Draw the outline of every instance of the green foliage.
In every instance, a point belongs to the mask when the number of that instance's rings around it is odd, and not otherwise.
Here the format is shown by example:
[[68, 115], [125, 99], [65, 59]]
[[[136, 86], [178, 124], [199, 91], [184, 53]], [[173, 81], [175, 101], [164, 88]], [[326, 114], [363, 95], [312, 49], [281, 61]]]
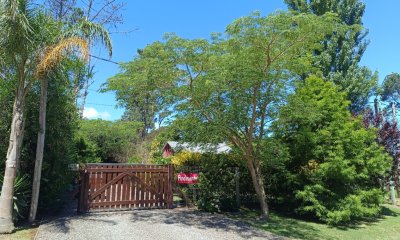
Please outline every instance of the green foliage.
[[[0, 113], [1, 111], [0, 120], [0, 156], [6, 156], [9, 139], [11, 120], [14, 95], [14, 90], [13, 92], [14, 84], [12, 80], [6, 79], [0, 79]], [[0, 161], [0, 168], [3, 172], [5, 164], [4, 165], [5, 158], [3, 157]]]
[[115, 91], [119, 105], [123, 106], [126, 110], [123, 117], [125, 120], [141, 122], [142, 126], [141, 134], [143, 138], [152, 130], [154, 130], [157, 124], [159, 128], [164, 120], [171, 112], [169, 108], [173, 102], [174, 97], [170, 94], [174, 86], [171, 84], [170, 79], [175, 77], [175, 73], [169, 69], [174, 67], [170, 60], [170, 57], [165, 49], [163, 44], [157, 42], [139, 51], [139, 55], [131, 62], [121, 65], [121, 72], [108, 80], [104, 90], [109, 91]]
[[[173, 34], [167, 34], [163, 42], [155, 42], [139, 52], [140, 57], [125, 66], [122, 73], [108, 81], [109, 90], [116, 90], [123, 104], [142, 102], [157, 98], [171, 100], [173, 109], [169, 117], [174, 120], [180, 139], [184, 141], [210, 143], [228, 142], [240, 151], [242, 161], [248, 164], [248, 168], [256, 176], [253, 180], [254, 188], [257, 188], [259, 201], [266, 215], [266, 199], [261, 168], [263, 143], [269, 134], [269, 123], [275, 120], [277, 111], [285, 100], [294, 80], [300, 78], [304, 73], [317, 71], [312, 65], [315, 51], [323, 47], [321, 41], [339, 25], [335, 16], [329, 13], [319, 16], [311, 14], [295, 14], [284, 12], [277, 12], [266, 17], [258, 13], [237, 19], [227, 27], [225, 36], [214, 34], [211, 40], [199, 39], [190, 40], [181, 38]], [[149, 91], [135, 93], [144, 89]], [[150, 101], [150, 107], [154, 101]]]
[[337, 85], [339, 89], [348, 93], [347, 97], [351, 102], [350, 108], [354, 112], [358, 113], [366, 107], [368, 100], [372, 95], [377, 86], [377, 82], [378, 78], [377, 73], [373, 73], [366, 67], [358, 65], [366, 49], [369, 42], [366, 38], [368, 32], [362, 25], [362, 20], [365, 10], [365, 3], [359, 0], [284, 0], [288, 5], [289, 9], [302, 13], [312, 13], [318, 15], [322, 15], [328, 12], [336, 13], [343, 24], [332, 33], [327, 35], [322, 49], [316, 52], [317, 56], [315, 59], [314, 65], [319, 67], [322, 71], [324, 77]]
[[[294, 94], [289, 97], [288, 104], [281, 109], [279, 121], [275, 122], [275, 130], [277, 137], [287, 144], [290, 154], [290, 161], [286, 162], [288, 188], [287, 192], [294, 192], [297, 200], [296, 209], [301, 213], [310, 213], [323, 220], [333, 224], [345, 222], [363, 217], [368, 217], [379, 213], [379, 205], [382, 201], [382, 193], [379, 189], [378, 179], [386, 174], [390, 166], [390, 158], [376, 142], [376, 131], [372, 129], [365, 129], [359, 118], [353, 118], [347, 109], [349, 102], [345, 100], [347, 96], [330, 82], [325, 82], [319, 78], [312, 76], [303, 83], [299, 85]], [[286, 195], [277, 192], [278, 195], [284, 196]]]
[[[14, 220], [20, 220], [26, 217], [26, 213], [29, 208], [30, 204], [31, 192], [31, 183], [30, 179], [28, 175], [22, 175], [24, 176], [17, 175], [17, 176], [14, 182], [14, 188], [13, 205], [14, 203], [13, 212], [13, 216]], [[3, 182], [3, 175], [1, 175], [0, 182], [1, 185]]]
[[240, 214], [231, 214], [229, 216], [237, 220], [248, 223], [250, 225], [261, 230], [291, 239], [318, 240], [354, 240], [358, 239], [367, 240], [380, 240], [397, 239], [400, 234], [400, 230], [398, 226], [400, 223], [400, 209], [398, 208], [387, 205], [383, 206], [382, 215], [377, 218], [373, 218], [350, 225], [334, 227], [323, 223], [305, 220], [282, 214], [272, 211], [269, 220], [259, 220], [257, 217], [258, 213], [256, 211], [247, 209], [242, 210]]
[[78, 163], [96, 163], [101, 162], [101, 158], [97, 155], [98, 150], [98, 146], [93, 142], [83, 137], [79, 137], [79, 138], [75, 140], [76, 155], [76, 159]]
[[78, 133], [76, 136], [76, 144], [78, 151], [78, 160], [81, 162], [88, 162], [93, 161], [98, 163], [100, 159], [103, 162], [127, 162], [134, 155], [129, 151], [132, 150], [134, 141], [138, 139], [138, 131], [140, 124], [134, 122], [120, 121], [114, 122], [102, 120], [82, 120], [80, 123], [80, 128]]
[[396, 73], [391, 73], [385, 77], [382, 88], [383, 88], [382, 95], [382, 100], [385, 101], [392, 103], [393, 101], [397, 106], [399, 105], [400, 95], [400, 74]]
[[[262, 146], [262, 151], [261, 155], [262, 161], [262, 170], [264, 174], [265, 186], [268, 192], [274, 193], [279, 192], [282, 188], [286, 188], [287, 184], [290, 183], [289, 174], [288, 170], [286, 168], [287, 164], [290, 160], [290, 155], [289, 150], [286, 144], [282, 143], [280, 140], [270, 136], [267, 140], [263, 141]], [[271, 193], [270, 199], [275, 203], [279, 203], [284, 200], [281, 198], [281, 194], [277, 196]], [[244, 180], [251, 181], [250, 176], [246, 176], [243, 172], [240, 177]], [[246, 189], [249, 187], [241, 186], [241, 189]], [[282, 179], [287, 179], [283, 182]]]
[[[195, 156], [196, 160], [195, 162], [185, 161], [186, 165], [176, 166], [176, 170], [179, 172], [179, 168], [186, 169], [185, 166], [194, 166], [200, 169], [199, 183], [195, 186], [198, 190], [199, 195], [196, 202], [199, 209], [210, 212], [233, 211], [238, 209], [236, 201], [235, 167], [239, 167], [232, 155], [218, 154], [220, 155], [212, 154], [203, 154]], [[246, 171], [243, 167], [240, 171]]]
[[[42, 170], [42, 174], [39, 204], [39, 213], [45, 211], [54, 212], [62, 207], [65, 200], [63, 194], [66, 190], [70, 189], [74, 176], [73, 172], [67, 170], [68, 164], [77, 163], [76, 149], [74, 141], [77, 130], [78, 122], [78, 113], [74, 101], [73, 92], [69, 84], [69, 70], [68, 65], [62, 65], [65, 67], [58, 67], [51, 72], [48, 76], [50, 78], [48, 90], [47, 122], [46, 137]], [[22, 150], [20, 172], [29, 174], [32, 177], [34, 166], [38, 127], [38, 117], [40, 93], [40, 83], [36, 82], [32, 85], [32, 89], [27, 97], [24, 143]]]
[[14, 194], [13, 198], [14, 210], [13, 214], [15, 219], [19, 219], [24, 218], [29, 207], [31, 195], [31, 182], [28, 175], [23, 175], [25, 176], [17, 176], [14, 183]]

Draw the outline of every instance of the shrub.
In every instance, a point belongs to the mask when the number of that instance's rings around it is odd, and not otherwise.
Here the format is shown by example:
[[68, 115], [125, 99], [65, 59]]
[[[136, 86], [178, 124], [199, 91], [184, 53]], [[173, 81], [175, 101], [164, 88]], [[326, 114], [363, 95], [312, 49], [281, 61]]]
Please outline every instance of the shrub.
[[[24, 219], [27, 215], [27, 210], [28, 210], [30, 206], [31, 194], [31, 182], [28, 175], [25, 175], [21, 176], [17, 175], [14, 182], [14, 188], [13, 205], [14, 203], [13, 212], [13, 219], [16, 220]], [[1, 175], [0, 183], [2, 186], [3, 182], [3, 175]]]
[[[311, 214], [330, 224], [340, 224], [364, 217], [370, 217], [379, 213], [379, 205], [383, 199], [383, 194], [379, 189], [378, 179], [387, 173], [390, 166], [390, 159], [384, 149], [376, 143], [376, 131], [372, 129], [365, 129], [360, 119], [352, 117], [348, 109], [349, 103], [346, 99], [345, 94], [340, 92], [332, 83], [324, 81], [316, 77], [311, 77], [298, 87], [295, 93], [289, 97], [288, 104], [281, 110], [279, 121], [274, 124], [277, 135], [288, 147], [290, 154], [290, 159], [285, 163], [286, 173], [281, 180], [287, 185], [287, 189], [276, 193], [292, 203], [297, 212], [303, 214]], [[290, 195], [294, 193], [295, 199]]]
[[[199, 192], [199, 195], [196, 202], [200, 210], [212, 212], [231, 211], [237, 209], [235, 186], [236, 188], [235, 179], [235, 172], [234, 170], [237, 166], [230, 155], [201, 154], [182, 154], [191, 158], [186, 161], [180, 158], [183, 156], [176, 159], [181, 159], [180, 163], [186, 164], [186, 166], [191, 164], [199, 167], [200, 171], [199, 183], [196, 186]], [[177, 166], [178, 170], [179, 166]]]

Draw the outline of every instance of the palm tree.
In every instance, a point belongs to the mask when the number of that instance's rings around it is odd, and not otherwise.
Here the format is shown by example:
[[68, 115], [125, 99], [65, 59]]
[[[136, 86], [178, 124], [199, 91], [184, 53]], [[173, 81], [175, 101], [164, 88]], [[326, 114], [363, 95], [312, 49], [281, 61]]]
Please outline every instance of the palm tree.
[[32, 197], [29, 218], [29, 222], [35, 222], [39, 196], [42, 165], [44, 148], [46, 121], [47, 91], [48, 79], [45, 74], [55, 66], [65, 55], [65, 51], [70, 52], [77, 47], [81, 50], [81, 55], [83, 59], [87, 59], [89, 55], [87, 42], [101, 42], [107, 49], [111, 58], [112, 50], [111, 40], [108, 33], [101, 25], [90, 22], [83, 18], [77, 26], [69, 29], [62, 35], [65, 39], [47, 49], [41, 61], [38, 65], [37, 72], [38, 77], [42, 79], [40, 107], [39, 114], [39, 125], [38, 140], [37, 144], [35, 166], [32, 189]]
[[[24, 134], [25, 110], [26, 97], [32, 83], [37, 77], [35, 73], [45, 72], [52, 66], [51, 62], [58, 63], [57, 58], [51, 57], [50, 48], [56, 53], [54, 42], [51, 42], [53, 32], [50, 32], [46, 24], [49, 24], [48, 17], [37, 7], [32, 9], [28, 4], [28, 0], [1, 0], [0, 5], [0, 52], [1, 60], [0, 62], [1, 70], [15, 73], [16, 85], [15, 101], [14, 101], [9, 145], [7, 153], [4, 178], [0, 198], [0, 233], [11, 233], [14, 229], [12, 213], [13, 207], [14, 182], [19, 166], [19, 161], [22, 142]], [[88, 39], [89, 36], [96, 40], [100, 40], [107, 47], [111, 47], [111, 42], [107, 32], [96, 25], [82, 21], [82, 31], [78, 32], [76, 27], [71, 31], [67, 31], [67, 35], [59, 37], [58, 39], [65, 39], [78, 36], [82, 39]], [[63, 49], [61, 41], [58, 49], [60, 53], [72, 46], [79, 46], [74, 44], [68, 45], [66, 40]], [[44, 97], [47, 88], [46, 79], [42, 88]], [[35, 168], [41, 169], [41, 160], [40, 160]], [[35, 184], [40, 180], [40, 175], [37, 174]], [[45, 106], [42, 106], [42, 112], [45, 112]], [[46, 118], [41, 118], [42, 124]], [[39, 152], [42, 147], [38, 146]], [[38, 193], [38, 186], [35, 191]], [[46, 64], [46, 56], [48, 56]]]
[[33, 82], [36, 78], [34, 73], [36, 69], [43, 69], [38, 62], [49, 43], [52, 32], [48, 32], [55, 26], [48, 27], [49, 21], [48, 17], [38, 8], [30, 8], [27, 0], [2, 0], [0, 4], [0, 56], [2, 57], [1, 70], [15, 73], [16, 84], [16, 88], [8, 150], [7, 153], [5, 171], [0, 200], [0, 233], [8, 233], [12, 232], [14, 228], [12, 212], [13, 207], [14, 182], [19, 166], [19, 161], [22, 142], [24, 134], [25, 110], [26, 97]]
[[0, 54], [4, 60], [2, 68], [2, 71], [10, 70], [14, 72], [17, 83], [17, 87], [14, 100], [11, 128], [8, 151], [7, 152], [5, 172], [0, 199], [0, 233], [9, 233], [14, 230], [14, 226], [12, 217], [13, 205], [14, 182], [18, 168], [21, 146], [24, 133], [25, 109], [25, 101], [27, 93], [31, 83], [27, 78], [31, 64], [32, 56], [36, 49], [37, 45], [34, 36], [37, 24], [40, 20], [37, 15], [33, 10], [28, 8], [27, 1], [21, 0], [4, 0], [0, 2]]
[[41, 86], [41, 92], [39, 116], [39, 128], [37, 144], [35, 165], [32, 189], [32, 197], [29, 216], [30, 223], [36, 219], [36, 215], [38, 203], [40, 187], [41, 174], [44, 148], [46, 124], [47, 93], [48, 81], [48, 76], [45, 75], [56, 65], [61, 62], [64, 57], [78, 49], [83, 60], [88, 59], [88, 46], [86, 41], [80, 38], [73, 37], [62, 40], [56, 44], [45, 49], [43, 56], [37, 67], [36, 74], [39, 79], [42, 79]]

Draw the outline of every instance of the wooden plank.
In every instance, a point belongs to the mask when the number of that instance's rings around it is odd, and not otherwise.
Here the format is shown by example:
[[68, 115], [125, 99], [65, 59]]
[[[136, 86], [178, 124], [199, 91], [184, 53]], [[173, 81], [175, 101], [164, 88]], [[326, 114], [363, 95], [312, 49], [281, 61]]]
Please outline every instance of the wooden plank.
[[172, 189], [173, 179], [173, 173], [174, 171], [172, 165], [169, 165], [168, 168], [169, 172], [168, 173], [168, 200], [167, 207], [170, 209], [174, 208], [173, 207], [173, 193]]
[[[134, 202], [138, 200], [137, 196], [138, 188], [138, 174], [139, 173], [135, 172], [135, 176], [132, 180], [132, 202]], [[137, 207], [137, 204], [133, 203], [133, 207]]]
[[[122, 180], [122, 194], [121, 201], [125, 201], [129, 202], [127, 191], [128, 192], [129, 188], [128, 190], [128, 182], [130, 181], [130, 177], [129, 175], [125, 177]], [[121, 205], [121, 208], [129, 208], [129, 204], [128, 202], [128, 205], [124, 204], [126, 205]]]
[[[144, 183], [143, 187], [143, 191], [144, 193], [143, 192], [144, 200], [144, 206], [142, 207], [146, 208], [147, 207], [148, 193], [148, 172], [144, 172], [144, 179], [143, 183]], [[144, 168], [146, 167], [145, 165]]]
[[165, 173], [163, 172], [161, 173], [160, 174], [160, 187], [161, 203], [161, 207], [164, 207], [165, 203], [164, 205], [165, 201], [164, 203], [165, 196], [164, 192], [165, 188], [164, 187]]
[[[114, 184], [116, 188], [115, 200], [113, 201], [115, 205], [115, 208], [118, 209], [120, 208], [120, 205], [117, 204], [117, 202], [120, 202], [121, 198], [120, 200], [121, 194], [121, 184], [120, 184], [123, 179], [126, 176], [122, 176], [119, 180], [114, 183]], [[120, 168], [120, 166], [116, 166], [114, 167]], [[119, 173], [122, 174], [124, 173]]]
[[[139, 201], [117, 201], [112, 204], [121, 205], [128, 205], [130, 203], [137, 204], [141, 202]], [[94, 206], [98, 207], [99, 206], [107, 205], [107, 203], [103, 202], [96, 202], [98, 203], [93, 203], [89, 204], [93, 207]], [[149, 203], [153, 203], [157, 202], [157, 200], [148, 200]], [[143, 208], [145, 208], [144, 206]]]
[[145, 201], [144, 196], [145, 196], [144, 192], [145, 194], [145, 176], [146, 172], [139, 172], [141, 173], [140, 186], [140, 201], [141, 199], [140, 207], [144, 207]]
[[[143, 168], [139, 168], [135, 167], [137, 168], [128, 168], [129, 171], [142, 172], [166, 172], [167, 174], [168, 170], [166, 169], [162, 169], [162, 170], [154, 168], [149, 168], [147, 169]], [[106, 172], [122, 172], [127, 170], [128, 169], [118, 168], [112, 168], [104, 169], [98, 168], [94, 168], [92, 169], [88, 169], [88, 172], [99, 172], [97, 171]], [[112, 167], [114, 167], [113, 165]]]
[[[111, 202], [111, 187], [110, 187], [105, 190], [105, 194], [106, 194], [104, 202], [108, 202], [107, 203]], [[107, 185], [111, 178], [111, 174], [107, 172], [103, 172], [103, 173], [105, 176], [105, 181], [103, 186]], [[110, 208], [110, 206], [109, 205], [105, 205], [105, 208]], [[105, 166], [106, 168], [110, 168], [112, 166]]]
[[89, 199], [88, 201], [89, 195], [89, 175], [86, 171], [85, 173], [85, 177], [84, 186], [85, 190], [84, 190], [83, 207], [83, 212], [85, 212], [89, 210]]
[[[101, 186], [105, 185], [104, 182], [104, 174], [101, 170], [99, 177], [100, 177], [99, 182], [99, 187], [103, 187]], [[100, 194], [99, 200], [100, 202], [104, 202], [104, 196], [106, 195], [105, 190]], [[103, 209], [101, 208], [105, 208], [102, 206], [100, 207], [99, 208]]]
[[155, 179], [154, 183], [155, 191], [158, 195], [155, 199], [157, 200], [156, 204], [154, 205], [158, 207], [160, 206], [159, 189], [159, 177], [160, 173], [158, 171], [157, 173], [153, 173], [155, 174], [155, 178], [153, 179]]
[[[157, 195], [156, 189], [156, 185], [155, 187], [156, 183], [155, 181], [156, 179], [156, 173], [154, 172], [152, 173], [151, 174], [151, 198], [149, 199], [154, 200], [158, 199], [157, 198], [156, 193]], [[152, 206], [156, 206], [156, 203], [153, 203]]]
[[84, 200], [86, 198], [84, 197], [86, 192], [85, 181], [86, 181], [85, 176], [85, 170], [81, 170], [80, 172], [80, 176], [79, 197], [78, 206], [77, 208], [78, 214], [86, 212], [85, 211], [85, 204]]
[[[123, 178], [122, 187], [122, 196], [121, 200], [124, 201], [130, 202], [129, 201], [129, 200], [127, 192], [129, 190], [128, 188], [128, 184], [127, 184], [130, 180], [130, 175], [127, 176]], [[121, 208], [129, 208], [129, 202], [128, 204], [122, 205], [121, 204]]]
[[[118, 204], [116, 203], [121, 201], [121, 191], [122, 193], [121, 185], [122, 185], [121, 183], [123, 179], [126, 176], [123, 176], [120, 180], [115, 183], [116, 187], [116, 193], [115, 204], [115, 208], [118, 209], [121, 207], [120, 204]], [[116, 165], [117, 168], [121, 169], [122, 167], [123, 166]]]
[[139, 208], [140, 206], [140, 190], [141, 178], [141, 174], [140, 172], [136, 172], [136, 179], [135, 196], [135, 201], [139, 202], [135, 204], [135, 207]]
[[[132, 188], [132, 183], [133, 177], [129, 177], [129, 179], [128, 177], [125, 185], [126, 189], [125, 194], [125, 200], [129, 201], [131, 202], [132, 200], [132, 192], [131, 194]], [[129, 208], [133, 208], [132, 207], [131, 203], [127, 204], [126, 206]]]
[[102, 164], [94, 164], [86, 167], [86, 175], [82, 174], [85, 181], [81, 185], [81, 190], [87, 191], [87, 195], [82, 191], [80, 193], [79, 206], [78, 211], [83, 211], [86, 202], [86, 209], [98, 209], [96, 210], [107, 209], [148, 208], [160, 207], [171, 208], [173, 203], [172, 185], [173, 183], [173, 170], [172, 166], [162, 165], [156, 165]]
[[147, 202], [146, 207], [150, 207], [151, 205], [151, 201], [150, 203], [151, 197], [151, 178], [152, 172], [147, 172], [146, 175], [147, 175], [146, 182], [146, 196]]
[[[113, 193], [116, 187], [117, 182], [119, 182], [123, 177], [127, 175], [132, 175], [124, 171], [124, 173], [110, 173], [112, 174], [111, 181], [110, 181], [105, 185], [100, 188], [95, 192], [92, 194], [91, 195], [91, 200], [92, 200], [96, 197], [109, 186], [113, 186], [113, 191], [112, 189]], [[113, 195], [113, 199], [111, 200], [112, 202], [114, 198], [115, 200], [116, 195]], [[113, 194], [115, 194], [114, 192]]]
[[95, 172], [88, 172], [89, 176], [89, 184], [88, 188], [89, 192], [89, 201], [93, 202], [92, 201], [94, 200], [91, 200], [90, 196], [93, 194], [94, 190], [95, 179], [94, 176]]
[[[115, 176], [119, 173], [110, 172], [111, 176], [111, 179], [108, 184], [111, 188], [111, 194], [110, 209], [115, 209], [115, 206], [114, 201], [115, 203], [116, 189], [114, 184], [117, 180], [118, 182], [118, 180], [119, 179], [115, 180]], [[114, 166], [114, 165], [112, 165], [111, 167], [113, 170]]]

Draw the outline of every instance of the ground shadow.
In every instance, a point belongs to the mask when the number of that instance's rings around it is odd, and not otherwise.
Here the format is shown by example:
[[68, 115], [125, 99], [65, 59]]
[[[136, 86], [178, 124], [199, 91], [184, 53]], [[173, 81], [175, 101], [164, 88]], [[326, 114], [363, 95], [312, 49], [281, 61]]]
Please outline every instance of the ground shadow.
[[221, 214], [213, 214], [202, 212], [198, 210], [190, 208], [181, 208], [183, 209], [167, 210], [138, 210], [131, 212], [131, 221], [134, 222], [138, 221], [149, 222], [149, 224], [160, 223], [169, 224], [184, 225], [201, 229], [212, 229], [225, 232], [234, 232], [244, 238], [251, 238], [255, 237], [269, 239], [284, 239], [280, 236], [276, 236], [268, 232], [264, 232], [256, 229], [244, 222], [235, 219], [229, 218]]
[[362, 228], [366, 226], [370, 226], [378, 224], [382, 221], [386, 219], [388, 217], [396, 217], [400, 216], [400, 214], [385, 206], [383, 206], [381, 212], [381, 214], [375, 217], [367, 218], [360, 219], [356, 221], [353, 221], [347, 224], [332, 226], [332, 228], [336, 228], [345, 231], [351, 229], [358, 229]]
[[315, 228], [304, 222], [300, 221], [298, 219], [274, 213], [269, 216], [271, 217], [267, 220], [261, 220], [257, 217], [260, 216], [255, 212], [247, 212], [246, 211], [239, 213], [232, 213], [228, 214], [231, 218], [238, 219], [247, 223], [259, 229], [290, 238], [300, 239], [315, 240], [323, 239], [328, 240], [333, 240], [333, 238], [328, 238], [321, 233], [319, 229]]

